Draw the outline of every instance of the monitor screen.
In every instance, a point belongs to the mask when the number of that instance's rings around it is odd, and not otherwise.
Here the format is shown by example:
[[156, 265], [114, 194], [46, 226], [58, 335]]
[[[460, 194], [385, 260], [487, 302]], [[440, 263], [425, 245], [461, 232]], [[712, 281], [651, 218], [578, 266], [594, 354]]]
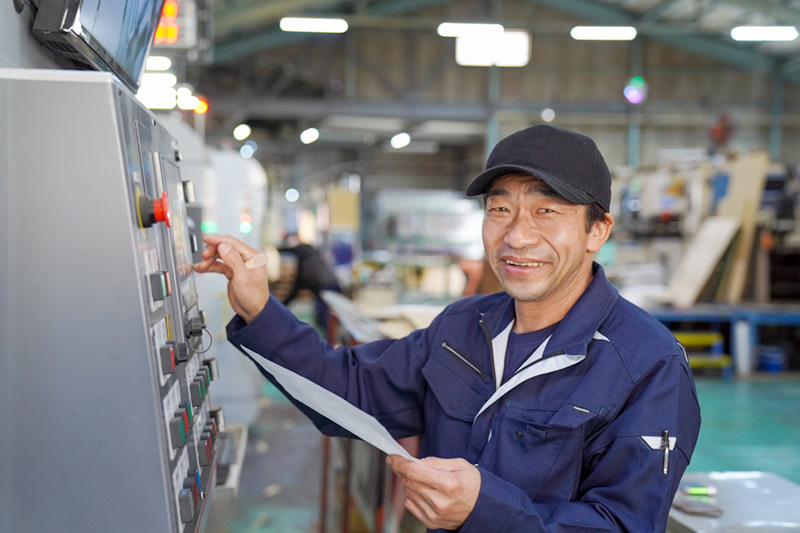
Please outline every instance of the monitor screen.
[[164, 0], [41, 0], [33, 27], [33, 35], [56, 53], [69, 59], [80, 68], [114, 72], [133, 92], [137, 89], [146, 58], [149, 52], [160, 16]]

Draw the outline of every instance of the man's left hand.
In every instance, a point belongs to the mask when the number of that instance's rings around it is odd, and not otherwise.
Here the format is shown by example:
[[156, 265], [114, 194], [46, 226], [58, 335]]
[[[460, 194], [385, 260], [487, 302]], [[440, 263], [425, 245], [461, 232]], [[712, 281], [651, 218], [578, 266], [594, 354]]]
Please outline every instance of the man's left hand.
[[441, 528], [450, 530], [459, 528], [466, 520], [473, 509], [477, 500], [481, 483], [481, 475], [478, 468], [463, 459], [445, 459], [433, 457], [427, 457], [418, 462], [411, 462], [397, 455], [387, 457], [387, 462], [394, 472], [404, 483], [406, 498], [405, 506], [414, 515], [422, 521], [425, 526], [431, 529]]

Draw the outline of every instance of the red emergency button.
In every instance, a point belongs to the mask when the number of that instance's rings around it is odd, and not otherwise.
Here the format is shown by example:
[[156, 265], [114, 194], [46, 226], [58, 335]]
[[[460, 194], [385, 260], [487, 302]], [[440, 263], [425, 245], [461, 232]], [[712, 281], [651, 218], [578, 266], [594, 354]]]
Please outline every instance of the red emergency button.
[[171, 219], [168, 200], [167, 193], [163, 192], [160, 199], [154, 199], [144, 196], [138, 198], [139, 217], [140, 227], [147, 228], [158, 222], [165, 222], [168, 228], [171, 226]]

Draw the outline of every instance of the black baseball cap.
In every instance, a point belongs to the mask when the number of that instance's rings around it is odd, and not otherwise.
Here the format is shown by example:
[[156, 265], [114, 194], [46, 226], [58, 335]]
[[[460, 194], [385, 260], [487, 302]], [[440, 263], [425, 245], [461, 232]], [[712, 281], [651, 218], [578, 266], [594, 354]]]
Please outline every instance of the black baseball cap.
[[501, 140], [492, 150], [487, 161], [486, 169], [475, 178], [466, 189], [466, 196], [476, 196], [485, 193], [496, 178], [512, 173], [525, 173], [540, 179], [562, 197], [575, 204], [590, 204], [596, 202], [608, 213], [611, 191], [611, 175], [603, 157], [592, 138], [578, 133], [543, 123], [516, 132]]

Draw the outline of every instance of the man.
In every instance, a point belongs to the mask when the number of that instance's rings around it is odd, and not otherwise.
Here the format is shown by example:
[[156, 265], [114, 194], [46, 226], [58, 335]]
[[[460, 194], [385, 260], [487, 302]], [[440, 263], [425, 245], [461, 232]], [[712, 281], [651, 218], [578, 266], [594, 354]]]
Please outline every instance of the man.
[[[484, 195], [483, 243], [489, 261], [505, 292], [462, 299], [450, 305], [428, 327], [401, 339], [333, 350], [270, 298], [263, 274], [244, 265], [259, 252], [229, 237], [209, 236], [198, 272], [222, 272], [230, 279], [229, 294], [238, 315], [227, 328], [230, 340], [310, 378], [375, 416], [396, 437], [422, 434], [421, 462], [410, 462], [396, 455], [386, 459], [405, 485], [406, 507], [429, 528], [478, 532], [603, 531], [664, 532], [671, 502], [696, 443], [701, 418], [686, 353], [672, 335], [650, 315], [621, 298], [592, 259], [608, 237], [614, 222], [609, 212], [611, 175], [594, 142], [583, 135], [542, 124], [513, 133], [493, 148], [484, 171], [467, 187], [467, 195]], [[341, 434], [342, 430], [310, 413], [318, 427], [329, 435]]]
[[324, 301], [321, 294], [325, 290], [337, 292], [341, 292], [335, 273], [318, 250], [309, 244], [301, 242], [297, 234], [291, 233], [286, 235], [277, 251], [293, 255], [296, 261], [296, 275], [291, 289], [288, 295], [283, 299], [282, 303], [287, 306], [299, 295], [302, 290], [309, 290], [315, 298], [315, 316], [317, 323], [323, 331], [327, 331], [329, 318], [329, 313], [327, 305]]

